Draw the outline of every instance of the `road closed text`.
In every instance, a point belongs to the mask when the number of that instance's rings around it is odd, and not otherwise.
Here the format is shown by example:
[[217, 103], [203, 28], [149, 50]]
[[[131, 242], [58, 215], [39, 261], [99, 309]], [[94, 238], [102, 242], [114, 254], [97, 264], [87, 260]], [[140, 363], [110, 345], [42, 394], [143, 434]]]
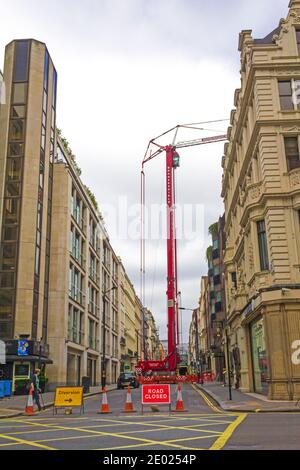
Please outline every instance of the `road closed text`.
[[143, 385], [142, 388], [142, 403], [145, 404], [169, 404], [171, 400], [170, 397], [170, 385]]

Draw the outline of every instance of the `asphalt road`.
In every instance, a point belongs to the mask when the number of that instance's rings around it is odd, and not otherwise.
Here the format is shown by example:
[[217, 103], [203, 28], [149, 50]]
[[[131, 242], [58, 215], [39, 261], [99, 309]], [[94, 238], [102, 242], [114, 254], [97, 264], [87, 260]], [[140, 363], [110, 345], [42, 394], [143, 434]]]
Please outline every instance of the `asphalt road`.
[[[189, 385], [183, 385], [183, 400], [188, 411], [181, 413], [169, 412], [167, 407], [161, 407], [159, 412], [153, 412], [148, 406], [141, 415], [140, 397], [141, 393], [140, 389], [131, 391], [136, 413], [126, 414], [122, 412], [126, 398], [126, 390], [109, 392], [107, 396], [111, 412], [110, 414], [98, 414], [101, 403], [101, 396], [92, 397], [85, 399], [85, 413], [80, 415], [79, 410], [74, 408], [72, 415], [65, 415], [62, 409], [54, 417], [51, 409], [32, 417], [23, 417], [0, 420], [0, 450], [39, 449], [53, 450], [66, 449], [87, 450], [115, 450], [119, 449], [130, 450], [175, 450], [267, 449], [300, 449], [300, 414], [287, 413], [265, 414], [225, 413], [218, 409], [203, 393]], [[172, 386], [173, 409], [176, 401], [176, 388]]]

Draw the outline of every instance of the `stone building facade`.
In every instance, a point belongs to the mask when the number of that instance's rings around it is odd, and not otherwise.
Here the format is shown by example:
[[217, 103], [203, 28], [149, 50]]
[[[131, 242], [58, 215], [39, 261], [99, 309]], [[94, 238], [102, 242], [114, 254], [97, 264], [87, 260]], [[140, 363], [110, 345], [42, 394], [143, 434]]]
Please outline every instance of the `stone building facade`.
[[[12, 379], [14, 391], [29, 379], [34, 368], [39, 366], [47, 376], [49, 386], [82, 384], [82, 377], [88, 377], [91, 385], [99, 385], [101, 376], [106, 375], [106, 383], [115, 383], [120, 372], [124, 337], [130, 335], [132, 341], [127, 349], [132, 350], [131, 366], [136, 363], [138, 354], [143, 357], [142, 324], [143, 308], [120, 260], [112, 247], [94, 196], [82, 180], [74, 157], [56, 125], [57, 72], [45, 44], [34, 39], [13, 41], [6, 46], [4, 70], [1, 76], [0, 121], [0, 340], [6, 341], [6, 364], [0, 364], [0, 378]], [[128, 296], [133, 304], [128, 305]]]
[[250, 30], [242, 31], [239, 40], [239, 49], [241, 56], [241, 87], [235, 93], [234, 102], [235, 108], [231, 114], [228, 136], [229, 143], [225, 144], [223, 184], [222, 194], [225, 205], [225, 232], [227, 236], [225, 256], [225, 271], [227, 311], [226, 326], [230, 342], [231, 358], [231, 368], [237, 385], [244, 391], [253, 391], [266, 394], [272, 399], [300, 399], [300, 366], [292, 360], [294, 342], [300, 338], [300, 158], [299, 95], [298, 91], [300, 76], [300, 0], [291, 0], [287, 18], [280, 21], [280, 25], [263, 39], [254, 39]]

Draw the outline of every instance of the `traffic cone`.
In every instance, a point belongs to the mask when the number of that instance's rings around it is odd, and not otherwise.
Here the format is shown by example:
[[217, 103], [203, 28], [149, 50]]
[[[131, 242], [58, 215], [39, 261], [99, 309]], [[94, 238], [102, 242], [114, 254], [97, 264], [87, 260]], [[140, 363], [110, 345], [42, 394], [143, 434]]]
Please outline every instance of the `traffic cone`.
[[102, 403], [100, 411], [98, 411], [98, 414], [109, 413], [110, 413], [107, 397], [107, 394], [105, 386], [102, 390]]
[[34, 415], [33, 402], [33, 392], [32, 388], [30, 388], [28, 397], [27, 402], [27, 404], [25, 408], [25, 414], [28, 415]]
[[177, 393], [176, 410], [174, 411], [178, 412], [182, 412], [185, 411], [182, 396], [181, 384], [178, 384]]
[[131, 413], [136, 411], [134, 410], [131, 396], [131, 392], [130, 385], [128, 385], [127, 393], [126, 396], [126, 400], [125, 407], [123, 412], [127, 413]]

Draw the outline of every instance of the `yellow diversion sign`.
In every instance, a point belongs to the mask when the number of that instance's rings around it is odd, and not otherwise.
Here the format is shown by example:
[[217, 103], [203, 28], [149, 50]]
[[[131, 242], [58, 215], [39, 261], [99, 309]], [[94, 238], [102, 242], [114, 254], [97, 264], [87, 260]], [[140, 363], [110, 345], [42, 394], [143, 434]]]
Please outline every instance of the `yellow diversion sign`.
[[60, 408], [73, 407], [81, 407], [81, 410], [84, 410], [83, 391], [83, 387], [57, 387], [55, 392], [55, 396], [54, 409]]

